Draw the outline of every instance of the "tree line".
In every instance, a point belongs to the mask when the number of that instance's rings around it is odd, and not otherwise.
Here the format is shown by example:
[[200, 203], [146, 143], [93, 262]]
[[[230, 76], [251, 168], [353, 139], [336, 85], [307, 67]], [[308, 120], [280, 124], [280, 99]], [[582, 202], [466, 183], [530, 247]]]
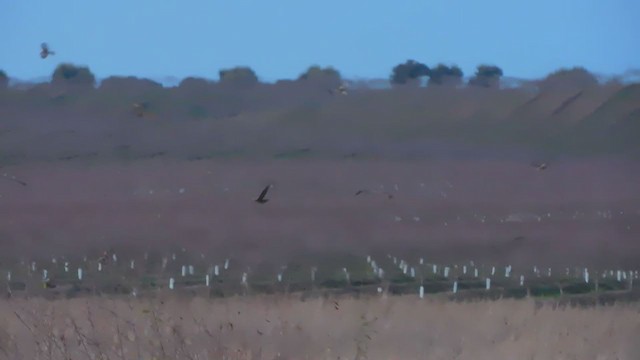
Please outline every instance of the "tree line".
[[[393, 67], [389, 79], [390, 84], [397, 87], [408, 86], [422, 86], [425, 82], [427, 86], [459, 86], [464, 85], [464, 73], [457, 65], [450, 66], [441, 63], [431, 67], [417, 61], [410, 59]], [[203, 89], [210, 84], [215, 83], [229, 89], [240, 89], [252, 87], [260, 83], [259, 78], [254, 70], [247, 66], [238, 66], [220, 70], [218, 82], [198, 77], [188, 77], [183, 79], [179, 86], [194, 89]], [[62, 63], [57, 66], [52, 74], [51, 85], [56, 86], [69, 86], [77, 88], [95, 87], [97, 81], [96, 77], [87, 66], [81, 66], [69, 63]], [[343, 78], [339, 71], [332, 67], [323, 67], [314, 64], [293, 80], [278, 80], [275, 84], [296, 83], [310, 83], [329, 89], [339, 87], [343, 82]], [[599, 82], [595, 76], [587, 70], [581, 67], [559, 69], [543, 79], [533, 81], [542, 87], [557, 86], [567, 82], [583, 87], [597, 86]], [[474, 74], [468, 78], [466, 86], [486, 88], [499, 88], [503, 72], [499, 66], [482, 64], [477, 66]], [[162, 85], [152, 80], [134, 77], [111, 76], [102, 80], [100, 87], [110, 87], [115, 88], [120, 85], [129, 86], [162, 87]], [[0, 69], [0, 89], [8, 89], [10, 80], [7, 74]]]
[[[408, 60], [393, 67], [389, 79], [390, 83], [395, 86], [410, 85], [421, 85], [424, 78], [428, 79], [427, 85], [462, 85], [464, 72], [457, 66], [450, 66], [441, 64], [431, 67], [414, 60]], [[80, 66], [69, 63], [62, 63], [57, 66], [52, 75], [51, 85], [60, 85], [64, 84], [82, 86], [96, 86], [96, 77], [87, 66]], [[313, 64], [294, 81], [319, 83], [328, 86], [338, 86], [343, 80], [339, 71], [332, 67], [321, 67]], [[249, 87], [259, 83], [259, 79], [254, 70], [246, 66], [239, 66], [219, 71], [219, 83], [245, 87]], [[475, 72], [466, 85], [482, 87], [497, 87], [503, 73], [502, 69], [494, 65], [479, 65]], [[0, 70], [0, 88], [7, 88], [9, 84], [9, 77], [4, 71]], [[197, 78], [189, 77], [182, 81], [194, 82]], [[111, 77], [104, 80], [108, 82], [119, 77]]]
[[[420, 84], [422, 78], [428, 78], [427, 85], [461, 85], [463, 81], [463, 71], [456, 65], [450, 66], [443, 64], [439, 64], [431, 68], [424, 64], [413, 60], [408, 60], [404, 63], [394, 66], [390, 79], [391, 83], [396, 85], [415, 84]], [[483, 65], [478, 66], [474, 75], [468, 80], [468, 85], [472, 86], [487, 87], [498, 87], [500, 78], [504, 75], [502, 69], [494, 65]]]

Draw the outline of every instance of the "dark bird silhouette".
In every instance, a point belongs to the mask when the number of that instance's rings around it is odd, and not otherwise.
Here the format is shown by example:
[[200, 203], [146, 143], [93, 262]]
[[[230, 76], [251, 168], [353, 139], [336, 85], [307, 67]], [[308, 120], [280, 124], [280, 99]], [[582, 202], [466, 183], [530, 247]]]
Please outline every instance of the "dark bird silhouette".
[[546, 163], [534, 162], [530, 165], [536, 168], [540, 171], [545, 170], [547, 169], [547, 165]]
[[271, 187], [273, 185], [267, 185], [260, 194], [258, 198], [254, 200], [258, 203], [263, 204], [269, 201], [269, 199], [266, 199], [266, 195], [268, 191]]
[[55, 52], [50, 50], [47, 43], [43, 43], [42, 42], [41, 47], [40, 55], [42, 59], [46, 59], [47, 57], [51, 55], [55, 55]]

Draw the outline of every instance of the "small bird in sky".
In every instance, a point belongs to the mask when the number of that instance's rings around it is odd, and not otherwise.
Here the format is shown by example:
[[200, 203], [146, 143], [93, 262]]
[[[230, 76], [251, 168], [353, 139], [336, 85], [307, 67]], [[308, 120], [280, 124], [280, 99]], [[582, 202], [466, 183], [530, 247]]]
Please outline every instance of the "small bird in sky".
[[46, 59], [47, 57], [51, 55], [55, 55], [55, 52], [50, 50], [48, 45], [47, 43], [43, 43], [42, 42], [41, 47], [40, 55], [42, 59]]

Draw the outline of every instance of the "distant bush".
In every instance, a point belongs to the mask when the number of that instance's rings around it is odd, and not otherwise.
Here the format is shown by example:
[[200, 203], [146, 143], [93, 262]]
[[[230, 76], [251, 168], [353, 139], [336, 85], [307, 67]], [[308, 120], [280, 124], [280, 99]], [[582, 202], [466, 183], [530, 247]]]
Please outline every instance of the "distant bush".
[[185, 94], [189, 96], [198, 95], [203, 95], [209, 93], [213, 87], [215, 83], [206, 79], [197, 77], [187, 77], [182, 80], [179, 84], [177, 88], [179, 92]]
[[568, 69], [560, 69], [550, 74], [539, 83], [542, 88], [563, 87], [570, 87], [585, 88], [599, 85], [597, 77], [584, 68], [580, 67], [575, 67]]
[[455, 65], [451, 66], [452, 67], [442, 64], [438, 64], [435, 68], [431, 68], [428, 75], [429, 77], [428, 85], [458, 85], [462, 83], [463, 72], [459, 67]]
[[178, 85], [179, 88], [195, 88], [193, 89], [201, 88], [205, 88], [211, 85], [213, 83], [212, 82], [204, 78], [198, 77], [187, 77], [180, 81]]
[[316, 65], [310, 67], [303, 73], [298, 77], [298, 80], [303, 80], [326, 79], [331, 79], [339, 81], [341, 80], [341, 76], [339, 72], [335, 69], [331, 67], [322, 68]]
[[256, 85], [259, 81], [258, 77], [252, 69], [244, 66], [240, 66], [229, 69], [224, 69], [219, 71], [220, 83], [223, 84], [235, 85], [244, 86], [251, 86]]
[[341, 75], [335, 68], [329, 67], [322, 68], [314, 64], [298, 77], [297, 81], [317, 84], [328, 87], [336, 87], [340, 85], [342, 81]]
[[0, 70], [0, 89], [5, 89], [8, 87], [9, 79], [6, 73], [2, 70]]
[[397, 85], [401, 85], [413, 83], [414, 84], [419, 84], [419, 79], [425, 76], [429, 76], [430, 70], [428, 66], [419, 62], [412, 60], [407, 60], [405, 63], [396, 65], [392, 70], [392, 72], [390, 80], [392, 84]]
[[94, 74], [85, 66], [78, 66], [67, 63], [59, 64], [55, 70], [52, 77], [52, 85], [70, 85], [92, 87], [95, 85], [96, 81]]
[[500, 78], [504, 75], [502, 69], [496, 66], [492, 65], [479, 65], [474, 76], [470, 79], [468, 84], [471, 86], [484, 87], [488, 88], [491, 87], [499, 87]]

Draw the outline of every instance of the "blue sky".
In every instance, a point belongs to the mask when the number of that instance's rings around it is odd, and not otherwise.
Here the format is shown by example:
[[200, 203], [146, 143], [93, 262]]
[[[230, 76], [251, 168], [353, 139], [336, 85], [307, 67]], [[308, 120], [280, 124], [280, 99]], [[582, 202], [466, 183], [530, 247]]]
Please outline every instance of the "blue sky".
[[[505, 75], [526, 78], [540, 77], [560, 67], [583, 66], [599, 74], [615, 74], [640, 67], [640, 0], [542, 0], [530, 1], [508, 0], [326, 0], [322, 1], [286, 0], [0, 0], [0, 67], [11, 76], [25, 79], [49, 75], [58, 63], [65, 62], [88, 65], [97, 76], [130, 75], [157, 78], [167, 76], [198, 76], [217, 78], [218, 69], [239, 65], [249, 65], [265, 80], [295, 77], [311, 64], [332, 65], [349, 77], [386, 78], [394, 65], [410, 58], [432, 65], [441, 62], [458, 65], [469, 75], [478, 63], [493, 63], [503, 67]], [[57, 55], [43, 61], [39, 56], [39, 43], [47, 41]]]

